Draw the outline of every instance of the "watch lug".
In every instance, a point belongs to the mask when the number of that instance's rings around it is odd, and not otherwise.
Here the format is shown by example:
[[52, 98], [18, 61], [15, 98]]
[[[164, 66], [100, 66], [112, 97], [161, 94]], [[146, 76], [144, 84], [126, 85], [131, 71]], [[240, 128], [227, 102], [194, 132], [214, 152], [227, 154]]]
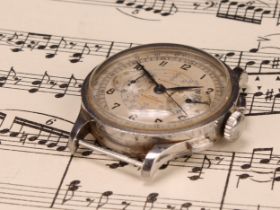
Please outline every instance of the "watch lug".
[[190, 155], [194, 152], [196, 152], [207, 149], [207, 148], [213, 144], [213, 141], [208, 138], [204, 137], [200, 138], [197, 138], [177, 143], [163, 144], [159, 144], [154, 146], [147, 154], [143, 162], [142, 170], [141, 171], [141, 175], [145, 177], [150, 177], [154, 176], [154, 175], [162, 165], [175, 158], [181, 157], [185, 155]]
[[246, 94], [242, 92], [239, 96], [236, 104], [236, 110], [240, 111], [241, 113], [245, 113], [246, 109]]
[[90, 124], [92, 121], [92, 119], [89, 119], [82, 107], [72, 129], [69, 136], [68, 147], [70, 150], [72, 154], [74, 154], [78, 148], [79, 144], [79, 140], [84, 138], [86, 135], [90, 133], [91, 127], [90, 129]]

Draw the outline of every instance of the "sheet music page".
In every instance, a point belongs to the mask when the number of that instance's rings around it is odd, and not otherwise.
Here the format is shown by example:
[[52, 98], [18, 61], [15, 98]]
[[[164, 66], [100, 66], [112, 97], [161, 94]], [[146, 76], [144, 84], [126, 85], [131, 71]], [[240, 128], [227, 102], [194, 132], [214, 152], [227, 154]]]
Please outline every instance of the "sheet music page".
[[[75, 210], [79, 209], [114, 210], [210, 210], [214, 209], [247, 210], [280, 209], [280, 146], [279, 142], [280, 108], [280, 57], [279, 4], [278, 0], [257, 0], [251, 1], [235, 0], [50, 0], [1, 0], [0, 15], [0, 93], [1, 99], [0, 122], [0, 209], [64, 209]], [[69, 133], [78, 115], [81, 103], [80, 90], [86, 75], [97, 65], [113, 54], [134, 46], [156, 42], [164, 42], [184, 44], [203, 49], [220, 59], [233, 68], [239, 66], [246, 70], [249, 75], [248, 87], [243, 90], [247, 97], [246, 126], [239, 140], [230, 144], [221, 142], [208, 150], [191, 156], [174, 160], [163, 166], [154, 181], [141, 178], [138, 174], [137, 168], [82, 147], [77, 155], [71, 156], [67, 146]]]

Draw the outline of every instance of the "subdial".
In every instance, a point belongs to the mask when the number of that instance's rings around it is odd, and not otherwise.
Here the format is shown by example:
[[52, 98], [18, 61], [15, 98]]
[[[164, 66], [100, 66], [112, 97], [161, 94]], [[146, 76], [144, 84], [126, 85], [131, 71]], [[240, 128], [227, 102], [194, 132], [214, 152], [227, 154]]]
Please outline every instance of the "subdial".
[[148, 89], [153, 85], [150, 81], [146, 79], [144, 75], [139, 72], [131, 71], [132, 70], [127, 70], [117, 75], [113, 80], [113, 85], [116, 90], [124, 92], [131, 92], [131, 94], [147, 90]]

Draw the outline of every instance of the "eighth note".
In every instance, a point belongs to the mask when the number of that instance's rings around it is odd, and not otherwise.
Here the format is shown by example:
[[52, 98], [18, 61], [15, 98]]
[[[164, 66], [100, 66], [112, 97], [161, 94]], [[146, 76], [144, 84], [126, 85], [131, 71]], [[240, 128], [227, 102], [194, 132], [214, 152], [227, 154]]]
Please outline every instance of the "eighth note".
[[157, 193], [150, 193], [147, 197], [144, 205], [143, 210], [149, 210], [153, 209], [154, 205], [154, 204], [157, 200], [159, 194]]
[[252, 162], [253, 164], [254, 159], [256, 159], [256, 154], [264, 155], [264, 154], [260, 152], [268, 152], [268, 154], [265, 154], [266, 158], [264, 158], [260, 159], [259, 163], [266, 164], [270, 163], [272, 156], [273, 152], [273, 148], [255, 148], [255, 150], [254, 148], [251, 156], [250, 161], [250, 162], [246, 164], [241, 165], [241, 168], [244, 169], [248, 169], [252, 167]]
[[69, 185], [67, 185], [68, 187], [65, 194], [63, 199], [62, 201], [62, 205], [68, 201], [69, 201], [74, 197], [75, 193], [81, 186], [78, 184], [80, 184], [80, 180], [74, 180], [72, 181], [71, 181]]
[[96, 208], [96, 210], [98, 210], [102, 207], [108, 203], [109, 199], [110, 196], [114, 194], [113, 193], [112, 191], [106, 191], [102, 193], [99, 199], [98, 204]]

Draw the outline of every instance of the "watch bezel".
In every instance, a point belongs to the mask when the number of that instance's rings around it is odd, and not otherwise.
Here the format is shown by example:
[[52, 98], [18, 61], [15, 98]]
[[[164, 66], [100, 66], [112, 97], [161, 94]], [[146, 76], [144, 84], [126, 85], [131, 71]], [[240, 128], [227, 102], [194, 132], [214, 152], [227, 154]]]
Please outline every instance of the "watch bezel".
[[[103, 62], [90, 73], [87, 77], [83, 85], [82, 90], [82, 95], [83, 107], [96, 122], [105, 126], [114, 128], [123, 132], [131, 132], [135, 134], [139, 134], [159, 136], [164, 135], [183, 132], [205, 126], [208, 124], [217, 120], [224, 116], [234, 105], [238, 97], [239, 93], [239, 89], [238, 80], [235, 76], [232, 70], [226, 65], [215, 57], [204, 51], [190, 46], [177, 44], [165, 43], [156, 43], [152, 44], [143, 45], [139, 46], [128, 49], [114, 55], [107, 59]], [[231, 83], [231, 93], [230, 98], [228, 98], [227, 102], [223, 107], [210, 117], [193, 125], [187, 127], [177, 129], [167, 130], [146, 130], [120, 126], [105, 119], [101, 119], [95, 112], [92, 108], [90, 102], [90, 91], [91, 93], [89, 82], [96, 72], [109, 62], [123, 55], [132, 50], [135, 50], [147, 47], [157, 47], [163, 45], [173, 47], [185, 47], [204, 54], [214, 61], [219, 63], [228, 73], [229, 79]]]

